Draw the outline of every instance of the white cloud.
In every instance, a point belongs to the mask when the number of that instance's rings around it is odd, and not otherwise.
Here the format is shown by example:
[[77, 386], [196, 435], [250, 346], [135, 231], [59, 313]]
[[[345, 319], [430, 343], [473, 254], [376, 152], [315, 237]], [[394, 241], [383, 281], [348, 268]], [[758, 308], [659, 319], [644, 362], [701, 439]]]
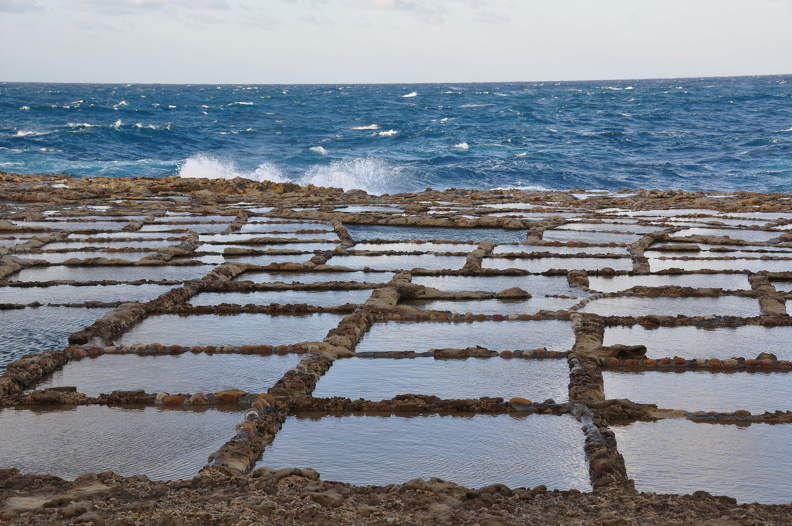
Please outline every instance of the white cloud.
[[31, 11], [37, 11], [41, 9], [34, 0], [0, 0], [0, 12], [21, 13]]
[[228, 5], [225, 0], [65, 0], [65, 3], [70, 4], [81, 9], [99, 12], [115, 14], [128, 13], [143, 10], [164, 10], [187, 9], [227, 9]]
[[477, 22], [491, 24], [501, 24], [509, 22], [511, 18], [508, 14], [499, 12], [489, 11], [481, 11], [473, 18]]

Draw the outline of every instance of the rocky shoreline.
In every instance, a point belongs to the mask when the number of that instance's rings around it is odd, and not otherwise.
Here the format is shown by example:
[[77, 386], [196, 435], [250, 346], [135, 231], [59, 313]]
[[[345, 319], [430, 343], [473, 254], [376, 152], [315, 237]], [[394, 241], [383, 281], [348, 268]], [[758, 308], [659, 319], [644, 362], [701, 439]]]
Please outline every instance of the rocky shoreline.
[[[238, 407], [241, 421], [194, 479], [163, 482], [108, 472], [82, 474], [71, 482], [49, 475], [22, 474], [11, 465], [0, 471], [0, 520], [13, 524], [616, 524], [792, 524], [792, 504], [743, 504], [702, 491], [680, 496], [638, 492], [611, 425], [672, 419], [728, 425], [792, 424], [792, 411], [704, 411], [697, 407], [669, 407], [605, 397], [603, 371], [679, 371], [792, 373], [791, 361], [759, 346], [743, 356], [647, 355], [647, 345], [605, 345], [607, 327], [779, 328], [792, 326], [785, 304], [792, 271], [792, 195], [739, 192], [726, 196], [676, 191], [552, 192], [449, 190], [375, 197], [362, 192], [243, 180], [72, 178], [60, 175], [29, 176], [0, 172], [0, 286], [7, 290], [156, 283], [170, 288], [150, 301], [49, 303], [109, 309], [106, 315], [68, 335], [68, 347], [36, 351], [9, 364], [0, 379], [0, 408], [99, 406], [181, 408]], [[581, 426], [592, 492], [506, 487], [500, 483], [473, 490], [435, 478], [381, 486], [359, 486], [323, 480], [314, 469], [274, 469], [255, 465], [289, 416], [302, 412], [338, 415], [513, 414], [572, 415]], [[313, 397], [314, 388], [336, 360], [350, 357], [385, 359], [565, 360], [569, 367], [569, 401], [490, 398], [450, 399], [404, 393], [385, 400]], [[231, 388], [214, 392], [118, 391], [89, 396], [73, 386], [36, 389], [38, 383], [74, 361], [124, 354], [141, 355], [298, 355], [299, 363], [264, 393]], [[182, 341], [126, 343], [123, 335], [149, 318], [164, 315], [302, 315], [332, 312], [342, 320], [323, 340], [200, 346]], [[357, 353], [357, 346], [375, 323], [518, 325], [527, 329], [549, 322], [567, 322], [575, 336], [571, 347], [530, 347], [505, 350], [483, 346], [449, 347], [439, 342], [424, 349]], [[755, 305], [749, 313], [650, 314], [592, 311], [601, 300], [684, 299], [745, 299]], [[191, 298], [208, 293], [332, 292], [344, 290], [372, 291], [366, 302], [321, 306], [305, 303], [192, 305]], [[497, 291], [455, 291], [415, 283], [425, 278], [533, 277], [565, 279], [580, 297], [507, 287]], [[113, 280], [18, 280], [24, 270], [53, 269], [119, 269]], [[372, 268], [391, 258], [427, 256], [461, 262], [459, 268]], [[477, 241], [390, 238], [395, 227], [414, 232], [481, 231]], [[207, 270], [189, 279], [123, 279], [131, 268]], [[498, 301], [503, 313], [461, 312], [430, 308], [433, 302], [477, 302]], [[636, 285], [613, 292], [599, 290], [591, 280], [649, 277], [668, 280], [659, 286]], [[746, 277], [745, 289], [673, 284], [681, 277], [702, 278]], [[315, 282], [245, 280], [256, 273], [296, 276], [309, 272], [333, 277]], [[534, 296], [556, 307], [524, 313], [506, 311], [507, 302], [529, 301]], [[0, 312], [37, 307], [40, 303], [5, 303], [0, 297]], [[329, 235], [336, 241], [328, 249], [300, 250], [304, 244], [326, 242]], [[104, 221], [124, 221], [123, 228], [104, 230], [91, 227]], [[361, 243], [356, 227], [382, 228]], [[487, 238], [514, 232], [519, 242], [494, 242]], [[360, 268], [335, 263], [356, 258], [371, 262]], [[55, 264], [45, 259], [61, 252], [69, 258]], [[364, 272], [364, 281], [337, 277]], [[134, 248], [136, 243], [159, 243], [156, 248]], [[257, 232], [263, 218], [272, 233]], [[277, 260], [263, 265], [252, 262], [264, 257]], [[679, 265], [652, 272], [652, 265]], [[224, 239], [206, 249], [212, 236]], [[722, 263], [734, 268], [712, 269]]]

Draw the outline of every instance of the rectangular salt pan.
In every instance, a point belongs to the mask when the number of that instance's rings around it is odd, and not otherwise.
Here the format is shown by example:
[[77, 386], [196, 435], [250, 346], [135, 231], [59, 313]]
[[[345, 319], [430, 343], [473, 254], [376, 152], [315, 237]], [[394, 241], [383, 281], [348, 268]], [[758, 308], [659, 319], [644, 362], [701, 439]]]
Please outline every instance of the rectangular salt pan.
[[213, 269], [215, 265], [179, 265], [149, 266], [145, 265], [137, 266], [113, 266], [90, 266], [78, 267], [58, 266], [27, 268], [8, 277], [14, 281], [35, 282], [69, 280], [78, 282], [99, 281], [137, 281], [141, 280], [160, 281], [184, 281], [202, 278]]
[[454, 313], [495, 314], [535, 314], [542, 310], [549, 311], [567, 310], [578, 303], [581, 299], [576, 297], [562, 298], [539, 296], [535, 296], [526, 300], [500, 300], [496, 299], [486, 300], [442, 300], [438, 301], [426, 300], [420, 300], [400, 301], [399, 305], [410, 306], [426, 310], [447, 311]]
[[735, 357], [752, 358], [763, 352], [775, 354], [779, 360], [792, 360], [792, 348], [789, 344], [792, 339], [792, 326], [769, 327], [750, 325], [736, 327], [705, 329], [690, 326], [682, 327], [660, 327], [651, 331], [637, 325], [632, 327], [609, 327], [605, 329], [604, 345], [608, 346], [617, 344], [628, 345], [645, 345], [647, 349], [647, 356], [657, 358], [680, 356], [688, 359], [699, 358], [713, 358], [726, 359]]
[[693, 259], [686, 260], [681, 259], [649, 259], [651, 272], [657, 272], [673, 268], [677, 268], [687, 271], [716, 270], [737, 271], [758, 272], [762, 271], [779, 272], [789, 271], [792, 267], [792, 259], [787, 260], [783, 259]]
[[515, 230], [506, 230], [487, 228], [473, 228], [469, 229], [451, 228], [416, 227], [383, 226], [377, 225], [346, 225], [348, 232], [356, 242], [377, 239], [393, 241], [421, 240], [428, 241], [472, 241], [479, 242], [487, 240], [497, 243], [517, 243], [525, 240], [525, 231]]
[[71, 333], [81, 330], [106, 314], [110, 310], [102, 308], [39, 307], [23, 309], [0, 310], [0, 374], [5, 370], [5, 366], [28, 353], [60, 350], [68, 345], [68, 337]]
[[238, 292], [216, 293], [205, 292], [195, 296], [189, 301], [193, 305], [218, 305], [222, 303], [245, 305], [249, 304], [262, 305], [277, 303], [284, 305], [289, 304], [306, 304], [315, 306], [328, 307], [342, 305], [349, 303], [354, 304], [363, 304], [371, 295], [372, 291], [368, 289], [362, 290], [342, 290], [308, 291], [281, 290], [277, 291], [259, 291], [247, 293]]
[[458, 399], [487, 397], [501, 397], [507, 400], [514, 397], [522, 397], [537, 401], [543, 401], [551, 398], [558, 402], [565, 402], [569, 396], [567, 388], [569, 369], [565, 360], [533, 360], [492, 358], [488, 359], [440, 360], [424, 357], [411, 359], [386, 359], [354, 358], [337, 360], [330, 369], [320, 380], [313, 394], [316, 397], [346, 397], [352, 399], [382, 400], [409, 393], [436, 396], [446, 399]]
[[358, 344], [355, 352], [417, 351], [421, 352], [436, 348], [464, 348], [479, 345], [495, 351], [533, 349], [545, 347], [549, 350], [569, 350], [574, 342], [574, 338], [570, 322], [552, 320], [550, 321], [524, 321], [500, 322], [490, 321], [467, 323], [425, 322], [416, 323], [408, 322], [389, 322], [375, 323]]
[[461, 252], [468, 253], [477, 248], [477, 244], [467, 243], [435, 243], [431, 242], [419, 243], [396, 242], [392, 243], [357, 243], [352, 249], [356, 251], [373, 251], [396, 252], [453, 252], [457, 253]]
[[637, 491], [678, 494], [689, 494], [701, 490], [717, 495], [726, 495], [736, 498], [740, 503], [755, 502], [766, 504], [789, 504], [792, 499], [792, 464], [781, 460], [792, 456], [792, 425], [753, 424], [747, 427], [701, 424], [679, 419], [669, 419], [651, 423], [637, 422], [627, 426], [615, 426], [610, 429], [615, 433], [620, 453], [624, 456], [628, 476], [634, 479]]
[[0, 287], [0, 302], [14, 304], [30, 304], [36, 302], [43, 304], [83, 303], [88, 301], [111, 302], [141, 302], [150, 301], [175, 287], [167, 285], [144, 284], [140, 285], [95, 285], [87, 286], [59, 285], [48, 287]]
[[507, 269], [514, 268], [536, 273], [544, 272], [551, 269], [582, 270], [596, 270], [608, 267], [617, 270], [624, 270], [631, 271], [633, 267], [631, 258], [591, 258], [579, 257], [564, 258], [551, 257], [547, 258], [483, 258], [482, 267], [486, 269]]
[[338, 265], [356, 269], [370, 268], [376, 270], [393, 270], [421, 268], [434, 270], [439, 269], [445, 269], [460, 270], [464, 265], [467, 258], [459, 256], [410, 255], [389, 255], [385, 256], [333, 256], [327, 263], [331, 265]]
[[146, 319], [121, 337], [119, 344], [128, 345], [139, 343], [160, 343], [164, 345], [174, 344], [196, 346], [283, 345], [309, 341], [322, 341], [330, 329], [335, 328], [344, 316], [324, 313], [299, 316], [273, 316], [265, 314], [250, 314], [244, 313], [233, 315], [195, 315], [191, 316], [163, 315], [154, 316]]
[[205, 465], [209, 456], [233, 436], [235, 424], [241, 420], [240, 410], [226, 411], [211, 409], [195, 411], [149, 407], [138, 409], [124, 409], [100, 406], [79, 406], [69, 409], [48, 410], [8, 409], [0, 410], [0, 426], [3, 430], [3, 439], [0, 445], [0, 467], [14, 467], [25, 473], [49, 474], [72, 480], [83, 473], [113, 471], [123, 476], [145, 475], [154, 480], [172, 480], [193, 478]]
[[[309, 418], [288, 418], [272, 445], [267, 448], [259, 465], [277, 469], [289, 467], [310, 467], [318, 470], [323, 480], [332, 480], [362, 485], [402, 483], [415, 478], [437, 477], [474, 488], [501, 482], [511, 488], [544, 485], [548, 488], [590, 490], [587, 464], [583, 450], [583, 435], [577, 422], [570, 416], [533, 415], [526, 417], [479, 415], [468, 417], [431, 415], [411, 417], [360, 416]], [[354, 444], [354, 447], [335, 448], [330, 452], [325, 444]]]
[[788, 373], [756, 373], [748, 372], [726, 373], [714, 373], [707, 371], [688, 371], [680, 373], [657, 371], [625, 372], [621, 371], [603, 371], [603, 375], [606, 399], [628, 398], [634, 402], [654, 404], [661, 408], [691, 411], [704, 411], [733, 412], [739, 410], [746, 410], [756, 414], [761, 414], [766, 411], [792, 410], [792, 384]]
[[301, 357], [297, 354], [260, 356], [255, 355], [187, 353], [175, 355], [138, 356], [133, 354], [123, 355], [105, 355], [94, 358], [85, 358], [68, 363], [63, 369], [54, 373], [51, 378], [41, 384], [37, 388], [76, 386], [78, 391], [90, 396], [96, 396], [116, 390], [133, 390], [142, 389], [148, 393], [166, 392], [173, 394], [213, 393], [228, 389], [240, 389], [248, 392], [259, 393], [265, 392], [271, 387], [290, 369], [296, 366]]
[[475, 291], [496, 292], [511, 288], [518, 287], [535, 296], [542, 296], [547, 294], [566, 295], [576, 296], [586, 294], [582, 289], [570, 287], [566, 278], [562, 276], [538, 276], [529, 275], [525, 276], [413, 276], [412, 283], [438, 289], [447, 292]]
[[234, 281], [249, 281], [257, 283], [268, 283], [275, 282], [292, 283], [296, 282], [306, 284], [322, 282], [331, 282], [335, 281], [346, 282], [355, 282], [384, 283], [390, 281], [395, 274], [391, 272], [265, 272], [247, 271], [237, 277]]
[[584, 247], [561, 245], [535, 245], [513, 244], [496, 245], [492, 253], [497, 254], [532, 253], [573, 254], [605, 254], [628, 255], [626, 247], [595, 246]]
[[580, 312], [594, 313], [603, 316], [641, 316], [658, 315], [675, 316], [680, 314], [688, 316], [725, 315], [744, 317], [753, 317], [761, 314], [758, 299], [735, 296], [721, 296], [719, 297], [607, 297], [594, 300], [583, 307]]
[[36, 259], [48, 261], [50, 263], [61, 263], [70, 259], [77, 259], [82, 260], [94, 258], [119, 259], [134, 261], [140, 260], [154, 252], [147, 252], [127, 251], [123, 252], [91, 251], [77, 251], [75, 252], [49, 252], [20, 254], [19, 257], [26, 259]]
[[699, 288], [720, 288], [726, 290], [750, 290], [750, 284], [745, 274], [680, 274], [678, 275], [647, 275], [625, 276], [614, 276], [610, 277], [594, 276], [589, 276], [589, 288], [601, 292], [614, 292], [626, 290], [635, 286], [650, 287], [664, 287], [673, 286]]
[[642, 234], [623, 234], [593, 231], [563, 230], [546, 230], [541, 238], [545, 241], [559, 241], [563, 242], [570, 241], [584, 241], [590, 243], [604, 243], [629, 244], [634, 242], [641, 238]]
[[749, 229], [725, 229], [703, 228], [694, 227], [692, 228], [684, 229], [672, 234], [671, 237], [683, 237], [696, 235], [705, 236], [726, 236], [732, 239], [744, 240], [748, 242], [759, 243], [765, 242], [782, 234], [784, 232], [776, 231], [748, 230]]

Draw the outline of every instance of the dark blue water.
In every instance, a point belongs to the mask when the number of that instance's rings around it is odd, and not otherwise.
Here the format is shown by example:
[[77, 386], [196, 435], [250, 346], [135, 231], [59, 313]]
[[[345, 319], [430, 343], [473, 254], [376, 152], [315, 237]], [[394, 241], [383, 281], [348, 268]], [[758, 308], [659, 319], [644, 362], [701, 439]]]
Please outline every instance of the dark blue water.
[[719, 190], [792, 191], [792, 76], [546, 83], [530, 83], [319, 86], [145, 85], [28, 84], [0, 83], [0, 170], [27, 173], [65, 173], [77, 176], [125, 176], [243, 177], [366, 189], [373, 194], [424, 189], [507, 187], [561, 189], [679, 188], [689, 190]]

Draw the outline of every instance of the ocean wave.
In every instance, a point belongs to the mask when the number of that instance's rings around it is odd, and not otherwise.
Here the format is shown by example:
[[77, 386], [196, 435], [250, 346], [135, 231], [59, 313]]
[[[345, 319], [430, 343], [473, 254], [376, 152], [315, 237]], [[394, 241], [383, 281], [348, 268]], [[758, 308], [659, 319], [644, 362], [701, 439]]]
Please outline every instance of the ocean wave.
[[138, 129], [161, 130], [171, 130], [173, 126], [173, 123], [169, 122], [160, 126], [152, 124], [145, 125], [147, 124], [137, 123], [132, 126]]
[[186, 160], [179, 170], [178, 176], [184, 178], [225, 179], [233, 179], [239, 177], [256, 181], [286, 182], [286, 180], [280, 169], [270, 163], [263, 163], [253, 171], [240, 171], [233, 162], [213, 157], [203, 154], [199, 154]]
[[375, 130], [379, 129], [379, 125], [375, 124], [370, 124], [372, 125], [362, 126], [353, 127], [350, 129], [355, 130]]
[[30, 109], [30, 107], [25, 105], [26, 106], [21, 106], [19, 109], [22, 111], [29, 111]]
[[67, 123], [67, 127], [75, 129], [84, 128], [91, 128], [97, 126], [89, 123]]
[[401, 98], [410, 98], [417, 97], [418, 95], [418, 93], [414, 91], [412, 92], [401, 96]]
[[455, 144], [454, 147], [455, 148], [462, 150], [468, 150], [469, 148], [469, 146], [467, 142], [461, 142], [463, 143]]
[[322, 155], [327, 155], [328, 151], [324, 148], [320, 146], [309, 147], [309, 151]]
[[46, 135], [50, 132], [40, 132], [29, 130], [20, 130], [13, 136], [19, 138], [20, 138], [36, 136], [41, 136]]
[[281, 169], [270, 163], [264, 163], [252, 171], [239, 170], [233, 162], [203, 154], [188, 158], [181, 166], [177, 176], [185, 178], [228, 179], [239, 177], [256, 181], [293, 182], [298, 184], [340, 188], [347, 190], [360, 189], [374, 195], [417, 190], [410, 185], [411, 180], [407, 168], [376, 158], [360, 158], [335, 161], [327, 165], [314, 166], [301, 175], [287, 178]]
[[[407, 177], [406, 168], [375, 158], [358, 158], [337, 161], [325, 166], [316, 166], [312, 168], [295, 182], [303, 185], [312, 184], [316, 186], [341, 188], [345, 190], [361, 189], [370, 194], [379, 195], [398, 192], [408, 190], [403, 185], [411, 178]], [[397, 181], [401, 186], [396, 186]]]
[[232, 102], [227, 104], [227, 106], [253, 106], [254, 104], [253, 102], [245, 101], [241, 101], [237, 102]]
[[391, 129], [390, 130], [384, 131], [379, 132], [378, 135], [382, 137], [388, 137], [393, 136], [399, 133], [398, 131]]

